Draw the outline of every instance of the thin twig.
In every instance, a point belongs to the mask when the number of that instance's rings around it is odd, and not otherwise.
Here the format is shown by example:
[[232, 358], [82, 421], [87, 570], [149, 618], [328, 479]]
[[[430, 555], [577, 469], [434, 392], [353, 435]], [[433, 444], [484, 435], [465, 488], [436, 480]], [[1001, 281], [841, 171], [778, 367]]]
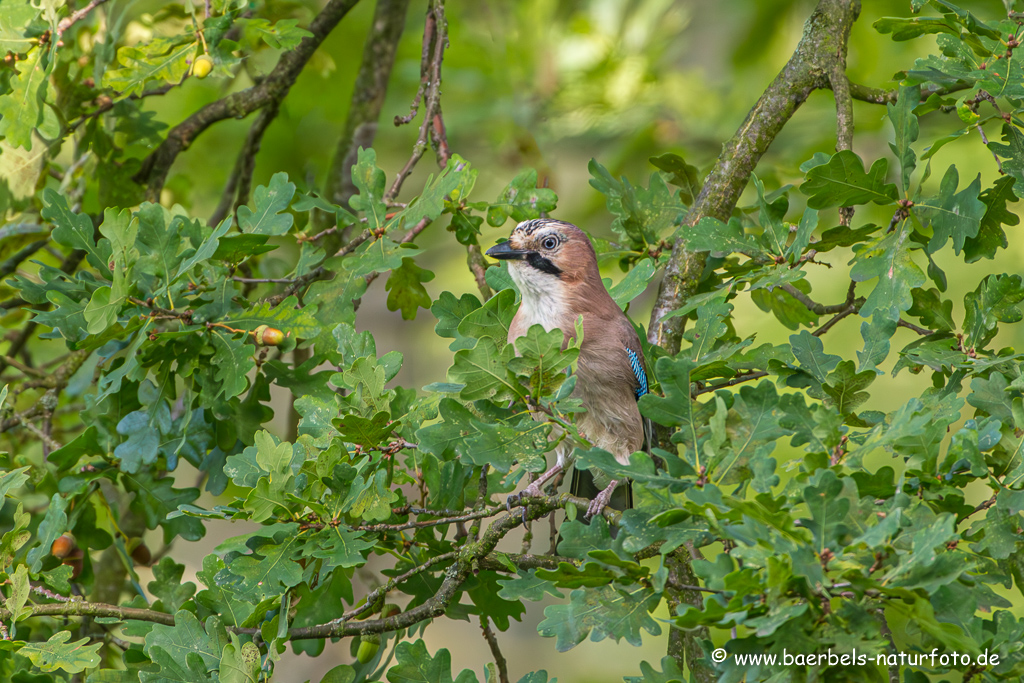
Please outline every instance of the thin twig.
[[32, 242], [13, 254], [2, 263], [0, 263], [0, 280], [15, 272], [20, 264], [41, 249], [47, 246], [48, 240], [44, 239]]
[[[373, 145], [397, 50], [405, 25], [410, 0], [378, 0], [353, 89], [344, 127], [338, 141], [333, 161], [328, 171], [323, 198], [348, 210], [350, 198], [357, 192], [350, 171], [357, 161], [359, 147], [367, 149]], [[315, 211], [312, 216], [314, 228], [321, 229], [333, 222], [333, 216], [327, 212]]]
[[48, 373], [26, 365], [14, 358], [0, 354], [0, 358], [4, 363], [17, 369], [27, 375], [30, 375], [38, 378], [47, 377]]
[[920, 327], [902, 319], [899, 319], [896, 323], [898, 327], [903, 327], [911, 330], [922, 336], [927, 336], [933, 334], [934, 332], [925, 328]]
[[83, 18], [90, 12], [98, 6], [108, 1], [106, 0], [92, 0], [88, 5], [81, 9], [76, 11], [69, 16], [58, 23], [57, 30], [57, 37], [61, 36], [69, 28]]
[[996, 163], [1000, 175], [1006, 175], [999, 157], [989, 146], [989, 141], [981, 125], [976, 125], [976, 127], [986, 148], [989, 149]]
[[473, 276], [479, 290], [485, 302], [494, 295], [486, 279], [486, 270], [487, 266], [480, 246], [476, 244], [467, 245], [467, 264]]
[[836, 314], [836, 315], [811, 334], [814, 336], [819, 337], [826, 333], [838, 322], [859, 310], [859, 306], [851, 305], [850, 306]]
[[[868, 103], [884, 105], [890, 103], [895, 103], [898, 97], [898, 90], [890, 90], [875, 88], [856, 83], [850, 82], [849, 87], [851, 98]], [[921, 97], [922, 101], [935, 94], [942, 96], [970, 88], [973, 84], [963, 82], [948, 86], [922, 89]]]
[[451, 517], [444, 517], [439, 519], [410, 522], [399, 524], [386, 524], [364, 525], [351, 527], [353, 530], [371, 532], [398, 531], [430, 527], [460, 522], [464, 522], [491, 517], [501, 513], [506, 509], [503, 505], [497, 505], [479, 511]]
[[248, 284], [265, 284], [269, 283], [282, 284], [288, 283], [289, 284], [294, 282], [296, 278], [246, 278], [234, 276], [231, 279], [238, 282]]
[[691, 396], [695, 397], [705, 393], [712, 392], [725, 387], [732, 386], [764, 377], [770, 373], [763, 371], [756, 371], [738, 375], [730, 380], [704, 387], [693, 392]]
[[509, 680], [506, 660], [501, 651], [497, 640], [492, 630], [487, 616], [482, 614], [479, 618], [483, 636], [494, 658], [498, 673], [499, 683], [509, 683]]
[[845, 310], [852, 302], [848, 300], [842, 303], [833, 305], [825, 305], [815, 302], [808, 296], [791, 284], [787, 283], [778, 286], [802, 304], [809, 310], [817, 315], [830, 315]]
[[438, 146], [439, 164], [443, 153], [447, 155], [447, 141], [443, 138], [444, 132], [443, 122], [434, 122], [440, 115], [441, 64], [443, 60], [444, 50], [447, 45], [447, 24], [444, 12], [443, 0], [431, 0], [425, 23], [423, 43], [425, 54], [429, 45], [431, 57], [426, 70], [421, 73], [421, 86], [425, 88], [426, 107], [422, 124], [410, 158], [399, 172], [393, 184], [384, 197], [385, 201], [392, 201], [397, 197], [405, 180], [428, 148], [428, 139], [432, 139]]

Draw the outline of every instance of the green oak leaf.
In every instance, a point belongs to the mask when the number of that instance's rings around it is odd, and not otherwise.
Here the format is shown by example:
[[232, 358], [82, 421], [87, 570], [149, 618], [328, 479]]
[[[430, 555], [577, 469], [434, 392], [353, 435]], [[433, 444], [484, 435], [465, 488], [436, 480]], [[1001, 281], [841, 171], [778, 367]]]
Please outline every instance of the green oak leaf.
[[392, 271], [385, 285], [385, 289], [389, 292], [386, 303], [388, 310], [394, 311], [399, 310], [404, 320], [414, 320], [419, 308], [431, 308], [431, 298], [422, 283], [431, 281], [434, 277], [434, 273], [419, 267], [411, 258], [405, 257], [402, 261], [402, 265]]
[[253, 209], [246, 206], [239, 207], [237, 214], [241, 231], [246, 234], [271, 235], [283, 235], [292, 227], [294, 220], [293, 216], [286, 212], [295, 192], [296, 186], [289, 181], [286, 173], [280, 172], [273, 175], [268, 186], [258, 186], [253, 193]]
[[190, 61], [196, 57], [198, 43], [192, 36], [186, 34], [177, 36], [164, 38], [156, 38], [147, 43], [119, 48], [117, 52], [117, 60], [123, 68], [106, 70], [103, 76], [103, 86], [111, 88], [119, 93], [118, 99], [123, 99], [133, 95], [142, 95], [148, 82], [155, 80], [177, 85], [184, 78], [190, 67]]
[[386, 440], [393, 431], [399, 427], [398, 423], [392, 422], [390, 413], [383, 411], [374, 414], [372, 418], [368, 419], [355, 414], [349, 414], [334, 420], [333, 424], [344, 439], [352, 443], [356, 443], [368, 449], [376, 447]]
[[941, 182], [939, 196], [921, 201], [918, 205], [918, 209], [923, 216], [930, 217], [933, 231], [933, 235], [928, 245], [928, 253], [936, 253], [951, 237], [956, 255], [962, 251], [967, 240], [977, 236], [988, 207], [979, 198], [981, 186], [980, 173], [971, 184], [958, 193], [956, 192], [959, 180], [955, 166], [950, 165]]
[[1021, 220], [1016, 213], [1008, 210], [1007, 204], [1019, 201], [1015, 192], [1016, 178], [1009, 176], [1004, 176], [997, 179], [993, 185], [982, 192], [979, 198], [986, 206], [986, 211], [982, 218], [977, 236], [966, 238], [964, 245], [965, 262], [972, 263], [983, 258], [994, 258], [997, 251], [1008, 246], [1007, 238], [1002, 226], [1017, 226]]
[[517, 174], [488, 209], [486, 218], [489, 225], [496, 227], [503, 225], [509, 217], [518, 223], [526, 220], [535, 219], [555, 210], [557, 201], [556, 193], [550, 189], [537, 187], [538, 175], [535, 169], [526, 169]]
[[423, 640], [412, 642], [400, 642], [395, 651], [397, 663], [387, 670], [387, 680], [391, 683], [476, 683], [477, 678], [470, 670], [463, 670], [454, 680], [451, 675], [451, 657], [448, 649], [441, 649], [434, 656], [430, 655]]
[[915, 107], [920, 103], [920, 86], [909, 86], [901, 85], [896, 102], [886, 104], [887, 112], [895, 132], [895, 142], [889, 145], [900, 164], [901, 169], [900, 186], [904, 194], [909, 193], [910, 183], [910, 177], [916, 165], [916, 154], [910, 145], [917, 140], [919, 133], [918, 117], [914, 112]]
[[144, 650], [151, 660], [160, 667], [159, 672], [141, 672], [140, 679], [145, 683], [174, 683], [186, 681], [201, 683], [212, 680], [208, 673], [218, 668], [223, 647], [221, 638], [227, 640], [217, 616], [208, 618], [205, 630], [195, 615], [186, 610], [179, 610], [174, 616], [174, 625], [155, 624], [145, 637]]
[[516, 578], [500, 578], [498, 582], [502, 587], [497, 594], [505, 600], [525, 600], [537, 601], [544, 600], [546, 596], [553, 596], [557, 598], [564, 598], [564, 594], [559, 591], [548, 581], [536, 577], [536, 570], [531, 569], [526, 571], [520, 570]]
[[248, 384], [246, 374], [255, 367], [255, 348], [251, 341], [251, 335], [246, 335], [237, 340], [234, 335], [212, 328], [210, 336], [210, 341], [215, 350], [211, 363], [215, 369], [215, 378], [221, 384], [215, 396], [221, 396], [225, 399], [229, 399], [242, 393]]
[[[45, 103], [48, 87], [48, 73], [51, 69], [44, 66], [43, 57], [47, 51], [41, 48], [27, 50], [26, 60], [15, 62], [17, 77], [11, 79], [11, 91], [0, 96], [0, 134], [14, 147], [20, 147], [28, 150], [32, 150], [32, 137], [36, 127], [43, 123]], [[27, 46], [23, 46], [14, 53], [19, 52]], [[6, 3], [8, 7], [15, 3]]]
[[569, 605], [553, 605], [545, 608], [545, 619], [538, 626], [538, 632], [545, 637], [556, 637], [556, 650], [563, 652], [573, 648], [589, 636], [594, 643], [610, 637], [617, 641], [624, 638], [635, 647], [641, 645], [641, 632], [645, 631], [652, 635], [660, 635], [661, 629], [648, 612], [657, 605], [660, 597], [650, 589], [635, 588], [630, 591], [619, 590], [611, 586], [591, 589], [577, 589], [571, 592]]
[[26, 559], [30, 570], [34, 574], [41, 572], [43, 559], [48, 557], [53, 542], [68, 529], [68, 520], [66, 512], [68, 504], [67, 498], [56, 492], [51, 498], [45, 515], [36, 532], [40, 544], [29, 551]]
[[851, 274], [853, 281], [864, 282], [877, 277], [877, 282], [860, 311], [860, 316], [869, 317], [878, 313], [891, 320], [898, 320], [902, 312], [908, 310], [913, 302], [911, 291], [925, 283], [925, 274], [911, 257], [907, 221], [902, 221], [897, 228], [874, 243], [854, 247], [857, 254]]
[[487, 398], [496, 401], [507, 400], [522, 397], [525, 391], [514, 379], [508, 367], [514, 356], [514, 348], [510, 345], [504, 345], [501, 349], [492, 338], [481, 338], [474, 348], [460, 350], [455, 354], [454, 363], [449, 372], [450, 381], [466, 384], [460, 393], [462, 399], [469, 401]]
[[363, 213], [367, 220], [366, 229], [381, 235], [388, 221], [386, 217], [387, 209], [383, 200], [386, 186], [386, 178], [383, 170], [376, 166], [376, 152], [372, 149], [359, 148], [357, 162], [351, 169], [351, 180], [359, 192], [350, 199], [350, 206], [355, 210]]
[[336, 567], [356, 567], [365, 563], [367, 552], [375, 546], [374, 541], [365, 539], [365, 533], [361, 531], [352, 531], [340, 526], [334, 526], [322, 529], [313, 538], [318, 547], [311, 553], [313, 557], [325, 560], [322, 572], [326, 572]]
[[630, 302], [645, 291], [656, 271], [656, 266], [653, 259], [645, 258], [632, 267], [623, 280], [610, 288], [609, 292], [616, 304], [624, 310]]
[[271, 24], [269, 20], [262, 18], [252, 18], [245, 23], [245, 30], [247, 34], [259, 37], [272, 48], [285, 51], [292, 50], [298, 46], [304, 38], [313, 37], [313, 33], [297, 26], [299, 19], [283, 19]]
[[1024, 192], [1024, 135], [1018, 127], [1008, 123], [1003, 125], [1002, 131], [1004, 144], [993, 141], [989, 142], [988, 146], [992, 153], [1002, 158], [1002, 170], [1016, 181], [1013, 186], [1017, 196], [1021, 197]]
[[28, 659], [43, 672], [53, 672], [59, 669], [72, 674], [76, 674], [99, 665], [101, 660], [98, 650], [102, 647], [102, 643], [89, 644], [89, 638], [84, 638], [74, 642], [67, 642], [71, 637], [71, 633], [67, 631], [57, 631], [44, 643], [29, 643], [17, 652]]
[[887, 204], [895, 202], [898, 196], [897, 187], [893, 184], [885, 182], [889, 163], [883, 158], [875, 161], [869, 171], [865, 172], [863, 161], [851, 150], [842, 150], [831, 157], [828, 163], [816, 166], [808, 171], [806, 180], [800, 187], [801, 192], [808, 195], [808, 206], [818, 210], [835, 207], [844, 207], [870, 203]]

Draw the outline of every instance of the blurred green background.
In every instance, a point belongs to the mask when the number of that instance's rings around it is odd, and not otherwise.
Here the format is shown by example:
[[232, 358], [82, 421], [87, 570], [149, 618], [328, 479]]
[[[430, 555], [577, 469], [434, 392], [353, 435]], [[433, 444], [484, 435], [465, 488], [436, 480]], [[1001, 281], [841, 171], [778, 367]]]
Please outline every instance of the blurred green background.
[[[651, 156], [673, 151], [705, 173], [760, 94], [790, 57], [814, 2], [787, 0], [448, 0], [451, 45], [445, 56], [442, 100], [451, 148], [481, 171], [473, 197], [493, 199], [517, 170], [531, 166], [559, 196], [557, 218], [574, 222], [598, 237], [611, 237], [602, 197], [588, 185], [587, 161], [593, 158], [636, 184], [648, 184]], [[331, 35], [289, 94], [263, 141], [253, 184], [266, 183], [274, 172], [286, 171], [302, 191], [321, 188], [345, 117], [373, 8], [371, 0], [363, 0]], [[535, 606], [502, 642], [514, 679], [525, 670], [545, 668], [562, 681], [612, 681], [637, 672], [639, 660], [658, 661], [665, 653], [665, 638], [648, 638], [643, 647], [587, 642], [564, 655], [536, 632], [542, 609]], [[452, 358], [446, 341], [432, 334], [433, 318], [424, 311], [411, 323], [386, 309], [382, 280], [364, 296], [357, 327], [373, 331], [380, 354], [396, 348], [407, 356], [398, 383], [417, 387], [441, 379]], [[198, 217], [212, 213], [252, 119], [225, 121], [210, 129], [174, 164], [162, 201], [182, 203]], [[910, 1], [865, 0], [850, 40], [849, 74], [853, 82], [893, 88], [898, 70], [910, 68], [915, 58], [937, 51], [932, 37], [897, 43], [871, 28], [877, 17], [910, 14]], [[409, 156], [418, 124], [394, 129], [393, 116], [406, 114], [418, 84], [424, 3], [413, 1], [377, 134], [378, 163], [392, 178]], [[801, 180], [796, 167], [815, 153], [835, 151], [835, 113], [831, 92], [816, 92], [791, 121], [756, 170], [769, 191]], [[145, 100], [158, 119], [172, 126], [203, 105], [249, 84], [273, 66], [277, 56], [266, 52], [246, 64], [234, 81], [188, 79], [177, 96]], [[426, 287], [431, 294], [476, 291], [462, 249], [438, 222], [419, 241], [428, 249], [420, 263], [438, 274]], [[481, 671], [490, 656], [476, 624], [441, 620], [425, 631], [429, 649], [448, 647], [455, 667]], [[932, 161], [931, 184], [937, 184], [947, 166], [955, 162], [964, 183], [981, 173], [987, 185], [998, 175], [996, 164], [977, 136], [966, 136], [946, 146]], [[948, 275], [955, 316], [961, 319], [963, 294], [974, 289], [984, 272], [1021, 272], [1022, 248], [1011, 231], [1010, 245], [991, 266], [968, 272], [962, 261], [939, 262]], [[854, 150], [868, 162], [889, 154], [890, 129], [883, 121], [885, 107], [857, 102]], [[757, 333], [759, 342], [783, 342], [791, 332], [742, 296], [737, 302], [736, 325], [741, 336]], [[893, 410], [929, 382], [927, 375], [880, 376], [873, 387], [876, 410]], [[292, 656], [280, 671], [301, 682], [347, 658], [347, 648], [335, 647], [317, 659]], [[825, 341], [825, 351], [850, 358], [861, 345], [858, 317], [849, 317]], [[830, 305], [845, 298], [846, 280], [834, 279], [823, 265], [810, 271], [814, 300]], [[954, 114], [932, 113], [922, 118], [922, 139], [933, 139], [959, 127]], [[1006, 16], [1001, 1], [961, 1], [984, 20]], [[406, 200], [435, 168], [428, 153], [399, 199]], [[159, 5], [137, 3], [126, 8], [140, 33], [149, 30], [145, 14]], [[656, 284], [628, 312], [646, 327]], [[308, 23], [320, 4], [281, 2], [282, 8]], [[854, 222], [888, 222], [889, 216], [861, 207]], [[198, 558], [222, 538], [244, 531], [224, 524], [222, 537], [204, 539]], [[492, 228], [484, 226], [484, 248], [513, 227]], [[897, 350], [917, 337], [902, 328], [892, 342]], [[850, 256], [836, 249], [822, 260], [844, 266]], [[277, 407], [275, 429], [284, 434], [288, 412]], [[792, 194], [789, 221], [799, 217], [801, 194]], [[821, 229], [833, 227], [839, 219], [834, 211], [822, 214]], [[775, 455], [783, 468], [792, 454], [781, 444]], [[1024, 340], [1002, 338], [997, 346], [1024, 346]], [[623, 274], [611, 266], [604, 275], [616, 281]], [[879, 453], [870, 468], [889, 458]]]

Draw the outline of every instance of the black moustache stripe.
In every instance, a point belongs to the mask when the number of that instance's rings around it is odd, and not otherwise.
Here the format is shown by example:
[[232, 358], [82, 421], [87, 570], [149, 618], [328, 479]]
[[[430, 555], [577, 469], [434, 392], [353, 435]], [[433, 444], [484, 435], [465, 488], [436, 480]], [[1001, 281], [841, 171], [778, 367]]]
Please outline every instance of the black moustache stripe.
[[542, 272], [560, 277], [563, 272], [548, 259], [535, 252], [528, 253], [527, 261], [532, 267]]

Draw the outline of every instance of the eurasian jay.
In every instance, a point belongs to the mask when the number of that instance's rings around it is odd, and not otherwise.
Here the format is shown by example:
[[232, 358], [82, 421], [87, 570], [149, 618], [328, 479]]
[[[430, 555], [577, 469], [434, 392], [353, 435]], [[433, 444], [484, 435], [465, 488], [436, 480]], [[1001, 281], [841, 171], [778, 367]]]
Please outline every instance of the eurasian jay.
[[[610, 452], [620, 464], [628, 465], [630, 455], [644, 446], [645, 426], [636, 403], [648, 390], [645, 362], [638, 336], [630, 322], [603, 285], [594, 248], [584, 232], [572, 224], [552, 219], [537, 219], [518, 223], [507, 242], [500, 243], [486, 252], [488, 256], [509, 261], [509, 271], [522, 296], [521, 305], [510, 326], [508, 340], [513, 343], [534, 325], [541, 324], [545, 330], [562, 329], [566, 339], [574, 338], [577, 317], [582, 316], [583, 338], [577, 363], [577, 380], [573, 395], [580, 398], [586, 411], [576, 417], [576, 426], [580, 433], [595, 446]], [[571, 465], [574, 445], [571, 439], [565, 439], [557, 446], [557, 463], [519, 494], [510, 496], [510, 505], [527, 496], [539, 496], [543, 484]], [[586, 520], [598, 514], [609, 502], [617, 486], [623, 482], [626, 495], [625, 508], [630, 504], [629, 484], [592, 470], [594, 482], [600, 489], [587, 510]], [[573, 479], [574, 494], [586, 481], [578, 470]]]

